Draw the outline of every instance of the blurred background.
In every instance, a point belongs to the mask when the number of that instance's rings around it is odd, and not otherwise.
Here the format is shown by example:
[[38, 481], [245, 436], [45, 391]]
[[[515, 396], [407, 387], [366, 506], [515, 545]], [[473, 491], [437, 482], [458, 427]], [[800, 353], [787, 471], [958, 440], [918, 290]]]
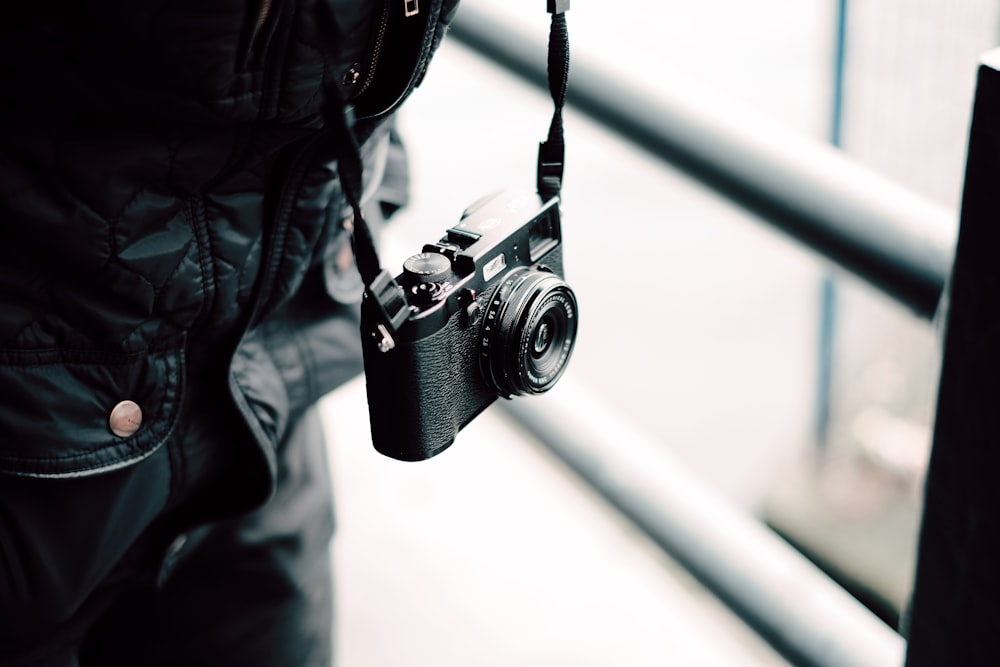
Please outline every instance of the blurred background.
[[[551, 393], [579, 391], [648, 436], [726, 501], [764, 522], [849, 589], [890, 625], [897, 623], [909, 591], [934, 404], [940, 330], [654, 157], [570, 109], [566, 113], [567, 163], [563, 193], [566, 277], [579, 299], [582, 319], [577, 347], [567, 375]], [[426, 463], [403, 464], [380, 457], [370, 446], [363, 381], [356, 381], [324, 400], [340, 520], [335, 557], [339, 590], [338, 650], [344, 667], [394, 665], [781, 665], [783, 659], [586, 485], [581, 483], [502, 411], [492, 408], [465, 430], [451, 449]], [[852, 157], [957, 214], [978, 56], [1000, 42], [1000, 5], [990, 1], [876, 0], [860, 4], [824, 0], [575, 2], [568, 15], [573, 61], [593, 63], [655, 96], [681, 86], [731, 118], [782, 125], [841, 148]], [[424, 82], [407, 103], [400, 118], [413, 163], [413, 204], [390, 228], [382, 262], [391, 268], [452, 225], [469, 202], [501, 187], [534, 188], [535, 153], [552, 114], [549, 97], [454, 41], [446, 39]], [[545, 40], [549, 20], [541, 0], [461, 0]]]

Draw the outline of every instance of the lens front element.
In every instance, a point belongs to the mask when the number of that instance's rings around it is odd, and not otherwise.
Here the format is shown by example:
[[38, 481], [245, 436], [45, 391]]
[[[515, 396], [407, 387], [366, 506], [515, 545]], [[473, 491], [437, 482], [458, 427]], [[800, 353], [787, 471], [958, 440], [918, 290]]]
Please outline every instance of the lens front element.
[[564, 371], [574, 345], [577, 326], [577, 304], [572, 289], [556, 275], [543, 271], [521, 268], [510, 273], [492, 295], [483, 324], [480, 348], [482, 369], [486, 380], [504, 396], [545, 393], [555, 383]]

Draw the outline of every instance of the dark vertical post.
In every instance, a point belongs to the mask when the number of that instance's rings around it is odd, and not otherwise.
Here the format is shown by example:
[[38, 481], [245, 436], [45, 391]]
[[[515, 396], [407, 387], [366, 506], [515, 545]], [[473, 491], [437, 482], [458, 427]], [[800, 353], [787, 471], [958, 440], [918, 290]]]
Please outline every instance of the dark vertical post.
[[929, 467], [912, 611], [908, 624], [909, 644], [907, 667], [1000, 665], [1000, 539], [1000, 313], [1000, 49], [987, 53], [980, 68], [970, 134], [958, 242], [953, 272], [932, 455]]

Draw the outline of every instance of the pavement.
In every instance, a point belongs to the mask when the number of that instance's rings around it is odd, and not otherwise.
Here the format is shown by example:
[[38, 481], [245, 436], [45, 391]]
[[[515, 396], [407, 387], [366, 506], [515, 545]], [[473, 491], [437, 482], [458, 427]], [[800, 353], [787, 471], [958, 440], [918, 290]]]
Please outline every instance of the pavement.
[[339, 521], [334, 556], [337, 585], [337, 664], [343, 667], [457, 666], [494, 667], [604, 667], [609, 665], [711, 667], [775, 667], [787, 664], [678, 566], [520, 431], [502, 412], [488, 410], [461, 433], [455, 445], [435, 459], [419, 463], [400, 463], [377, 454], [370, 444], [363, 381], [356, 381], [330, 395], [321, 406], [328, 433]]

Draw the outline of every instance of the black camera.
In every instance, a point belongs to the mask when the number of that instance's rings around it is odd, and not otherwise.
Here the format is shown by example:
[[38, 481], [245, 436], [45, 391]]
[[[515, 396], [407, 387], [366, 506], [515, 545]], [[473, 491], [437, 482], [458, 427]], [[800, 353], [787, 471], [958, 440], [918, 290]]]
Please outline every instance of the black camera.
[[404, 461], [428, 459], [451, 445], [459, 431], [497, 398], [545, 393], [561, 377], [573, 350], [579, 313], [574, 293], [562, 279], [563, 271], [559, 198], [502, 191], [479, 199], [465, 211], [460, 221], [436, 243], [425, 245], [422, 252], [409, 257], [396, 281], [409, 308], [404, 321], [391, 333], [380, 322], [378, 307], [369, 296], [362, 305], [363, 349], [373, 444], [383, 454]]

